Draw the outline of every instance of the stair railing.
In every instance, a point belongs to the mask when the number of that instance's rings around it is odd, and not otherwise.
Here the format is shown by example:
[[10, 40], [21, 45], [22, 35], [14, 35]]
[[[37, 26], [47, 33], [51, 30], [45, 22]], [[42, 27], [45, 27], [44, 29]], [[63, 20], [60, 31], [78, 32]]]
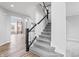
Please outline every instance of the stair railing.
[[26, 30], [26, 51], [29, 51], [30, 46], [32, 45], [35, 40], [36, 40], [37, 36], [36, 35], [30, 44], [29, 43], [29, 33], [38, 25], [46, 18], [48, 19], [48, 13], [49, 15], [48, 10], [49, 9], [47, 9], [44, 2], [43, 2], [45, 9], [46, 7], [47, 12], [47, 14], [36, 24], [30, 29], [28, 27]]
[[49, 12], [44, 2], [43, 3], [44, 7], [47, 13], [47, 18], [48, 20], [48, 16]]

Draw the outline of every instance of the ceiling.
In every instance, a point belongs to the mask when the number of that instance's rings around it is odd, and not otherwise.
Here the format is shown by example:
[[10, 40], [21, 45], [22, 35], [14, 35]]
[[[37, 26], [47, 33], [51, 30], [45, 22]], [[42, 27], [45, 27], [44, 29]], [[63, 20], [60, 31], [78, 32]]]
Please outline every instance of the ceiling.
[[66, 5], [66, 15], [68, 16], [79, 15], [79, 2], [67, 2]]
[[[30, 13], [34, 13], [32, 12], [36, 9], [34, 8], [40, 3], [38, 2], [0, 2], [0, 6], [8, 10], [19, 13], [25, 15], [29, 15]], [[13, 7], [9, 6], [12, 4], [15, 6]]]
[[[7, 9], [8, 10], [19, 13], [24, 15], [28, 15], [28, 16], [32, 14], [33, 13], [34, 13], [36, 6], [41, 2], [0, 2], [0, 6]], [[79, 15], [79, 2], [67, 2], [66, 5], [66, 15], [68, 16]], [[15, 6], [13, 8], [9, 6], [12, 4]], [[49, 4], [51, 4], [47, 2], [46, 5]]]
[[[34, 13], [36, 7], [39, 3], [43, 3], [41, 2], [0, 2], [0, 6], [8, 10], [19, 13], [25, 15], [29, 15], [33, 13]], [[47, 3], [49, 2], [45, 2], [46, 5], [49, 5], [50, 3], [51, 2]], [[15, 5], [13, 6], [15, 7], [11, 7], [11, 4]]]
[[[36, 13], [38, 9], [39, 12], [40, 10], [42, 14], [43, 10], [40, 5], [41, 4], [42, 6], [42, 2], [0, 2], [0, 7], [2, 7], [4, 9], [10, 11], [8, 12], [13, 12], [14, 14], [22, 15], [20, 16], [24, 16], [27, 17], [25, 16], [32, 18], [30, 19], [35, 19], [35, 11]], [[52, 4], [49, 2], [45, 2], [45, 4], [46, 6]], [[14, 7], [11, 7], [11, 5], [14, 5]], [[14, 15], [16, 16], [18, 15]]]

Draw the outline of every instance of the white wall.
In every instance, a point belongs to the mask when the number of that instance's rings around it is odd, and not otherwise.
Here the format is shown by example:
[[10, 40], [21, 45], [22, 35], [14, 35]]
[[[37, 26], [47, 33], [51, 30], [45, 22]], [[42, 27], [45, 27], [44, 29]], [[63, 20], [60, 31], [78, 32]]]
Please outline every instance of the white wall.
[[79, 2], [66, 2], [66, 15], [69, 16], [79, 15]]
[[79, 56], [79, 15], [74, 15], [76, 16], [67, 16], [67, 21], [66, 19], [67, 23], [67, 56], [76, 56], [74, 57]]
[[0, 8], [0, 45], [1, 45], [7, 42], [10, 42], [11, 37], [10, 39], [10, 33], [11, 21], [11, 16], [14, 16], [23, 18], [24, 21], [25, 15], [24, 17], [21, 15], [14, 12], [14, 13], [5, 9], [1, 7]]
[[0, 44], [4, 44], [2, 43], [9, 41], [10, 37], [10, 31], [9, 33], [10, 29], [9, 26], [10, 28], [10, 21], [7, 14], [3, 11], [4, 10], [0, 8]]
[[67, 19], [67, 38], [70, 40], [69, 38], [72, 38], [79, 39], [79, 15], [77, 16], [68, 16]]
[[54, 3], [56, 2], [52, 3], [51, 9], [52, 13], [51, 12], [52, 25], [52, 36], [50, 37], [52, 37], [51, 41], [51, 45], [52, 47], [56, 47], [56, 51], [65, 55], [66, 53], [66, 7], [64, 2], [61, 2], [57, 3], [59, 2]]

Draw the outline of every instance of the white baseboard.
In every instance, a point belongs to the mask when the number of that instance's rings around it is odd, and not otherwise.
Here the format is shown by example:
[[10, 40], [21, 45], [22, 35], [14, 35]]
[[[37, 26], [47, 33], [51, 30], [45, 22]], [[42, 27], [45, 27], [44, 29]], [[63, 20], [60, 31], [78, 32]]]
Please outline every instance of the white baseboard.
[[55, 51], [64, 55], [65, 58], [66, 55], [66, 50], [62, 50], [56, 47]]
[[10, 43], [10, 41], [8, 41], [0, 43], [0, 46], [2, 46], [6, 44]]

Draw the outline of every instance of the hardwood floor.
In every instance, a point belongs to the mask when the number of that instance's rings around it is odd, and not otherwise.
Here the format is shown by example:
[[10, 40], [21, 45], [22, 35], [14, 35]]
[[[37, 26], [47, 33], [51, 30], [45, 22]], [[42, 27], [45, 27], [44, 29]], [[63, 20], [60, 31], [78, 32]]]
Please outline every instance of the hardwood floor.
[[40, 57], [36, 55], [31, 52], [32, 51], [26, 52], [25, 49], [25, 40], [23, 34], [19, 34], [17, 35], [16, 33], [15, 35], [11, 35], [11, 38], [10, 43], [7, 44], [2, 46], [1, 48], [0, 46], [0, 57]]

